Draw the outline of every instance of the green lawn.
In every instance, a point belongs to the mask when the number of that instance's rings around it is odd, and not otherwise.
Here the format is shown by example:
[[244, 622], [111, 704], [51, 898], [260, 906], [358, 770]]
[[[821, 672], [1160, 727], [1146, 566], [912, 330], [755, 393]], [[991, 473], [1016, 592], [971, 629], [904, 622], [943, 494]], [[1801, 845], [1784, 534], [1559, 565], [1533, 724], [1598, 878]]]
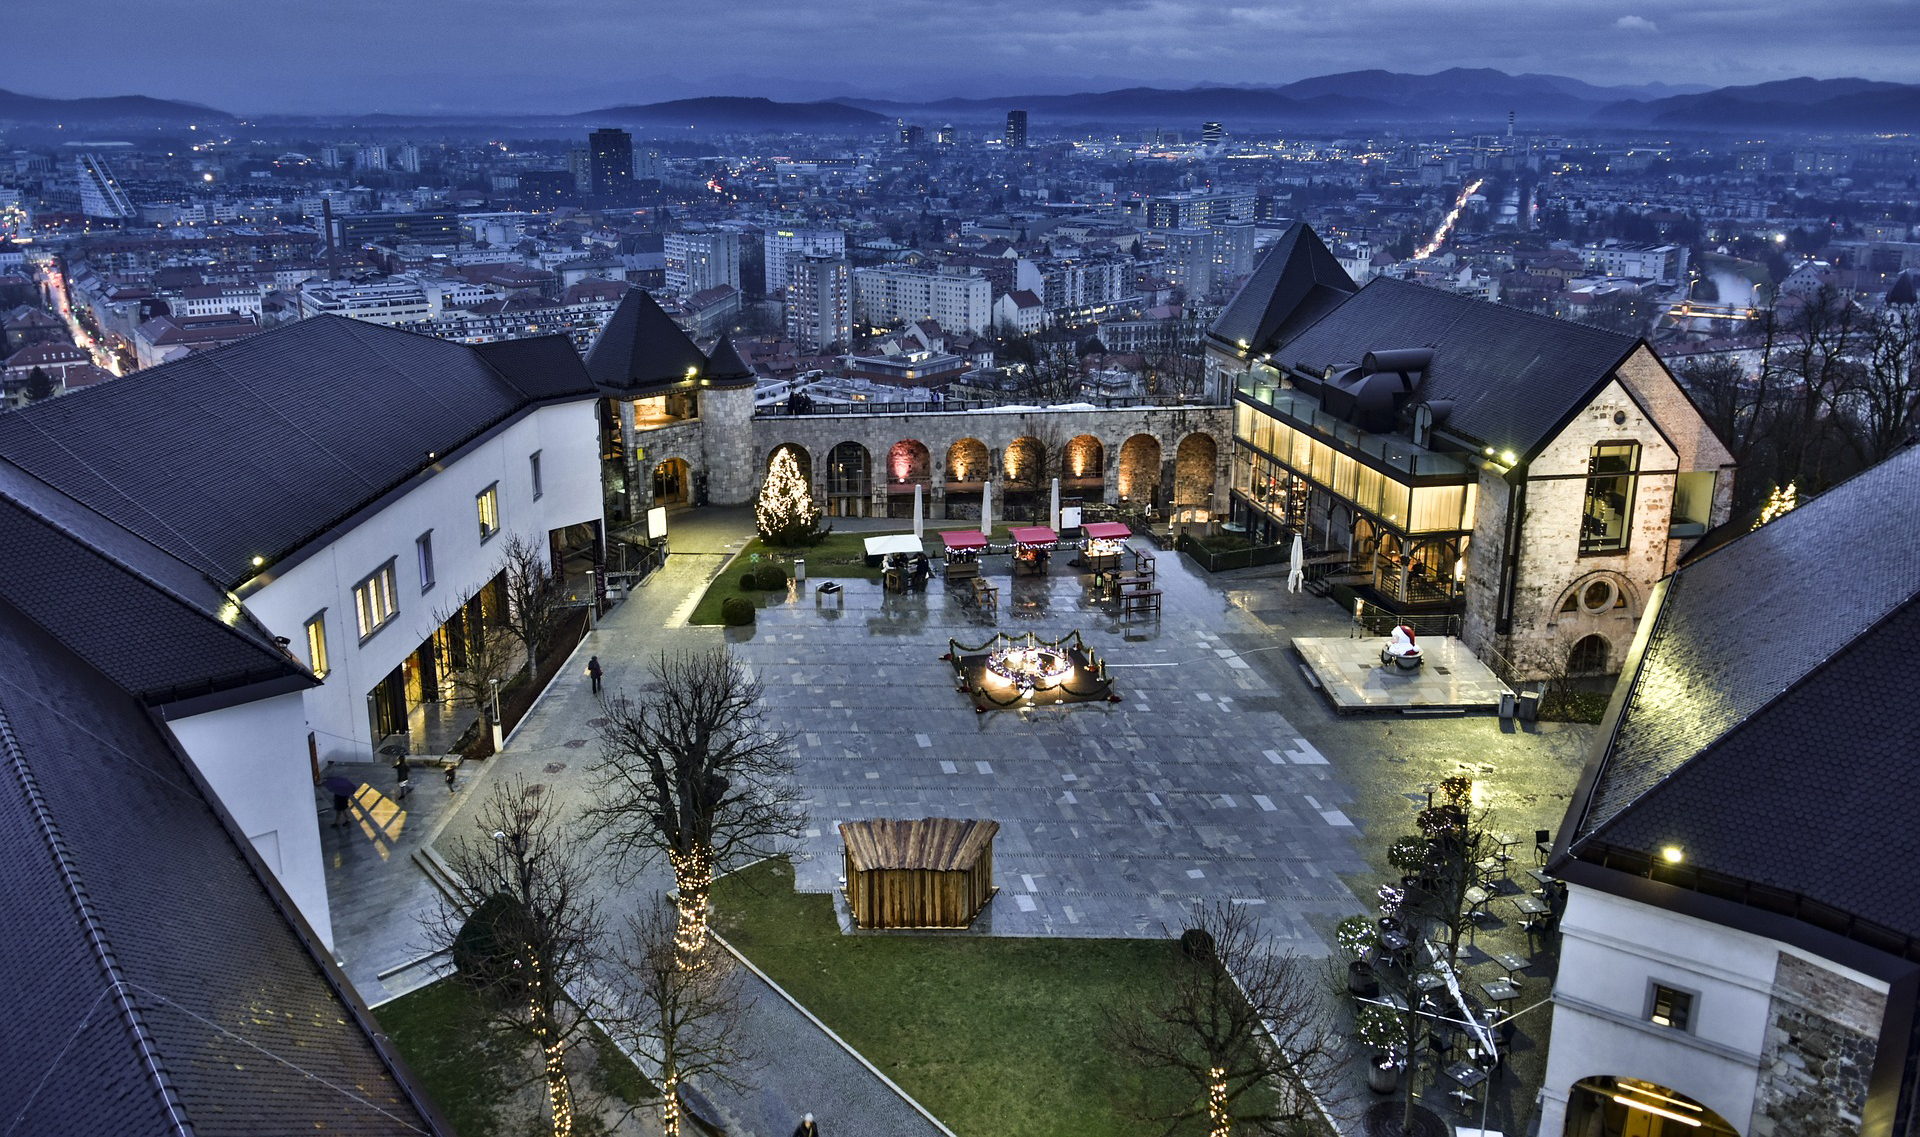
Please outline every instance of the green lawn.
[[[500, 1116], [501, 1108], [516, 1097], [516, 1086], [540, 1074], [519, 1044], [487, 1031], [482, 1022], [483, 1008], [475, 992], [455, 979], [445, 979], [396, 998], [375, 1010], [374, 1015], [440, 1109], [462, 1137], [501, 1137], [514, 1131]], [[573, 1078], [576, 1094], [587, 1088], [631, 1106], [658, 1100], [660, 1094], [603, 1032], [593, 1029], [592, 1040], [596, 1061], [583, 1078]], [[581, 1116], [582, 1132], [598, 1131], [597, 1119]]]
[[[720, 625], [720, 609], [726, 599], [742, 595], [761, 607], [774, 600], [785, 600], [785, 590], [742, 589], [739, 579], [750, 569], [769, 561], [784, 565], [790, 574], [795, 557], [806, 559], [809, 580], [840, 579], [880, 580], [881, 569], [866, 567], [864, 539], [878, 534], [870, 532], [831, 532], [817, 545], [795, 548], [769, 546], [759, 537], [752, 539], [721, 575], [713, 580], [688, 621], [697, 625]], [[939, 530], [930, 526], [925, 529], [928, 548], [937, 551], [940, 547]], [[1006, 542], [1005, 526], [996, 526], [991, 540]], [[945, 522], [941, 529], [967, 529], [965, 523]], [[911, 533], [911, 521], [902, 518], [899, 532]], [[970, 529], [977, 532], [977, 524]]]
[[715, 925], [740, 951], [961, 1137], [1102, 1137], [1139, 1128], [1119, 1107], [1137, 1096], [1141, 1082], [1102, 1045], [1101, 1004], [1161, 973], [1179, 949], [1172, 941], [1006, 938], [959, 935], [840, 935], [828, 896], [794, 894], [791, 865], [769, 860], [721, 880], [714, 889]]

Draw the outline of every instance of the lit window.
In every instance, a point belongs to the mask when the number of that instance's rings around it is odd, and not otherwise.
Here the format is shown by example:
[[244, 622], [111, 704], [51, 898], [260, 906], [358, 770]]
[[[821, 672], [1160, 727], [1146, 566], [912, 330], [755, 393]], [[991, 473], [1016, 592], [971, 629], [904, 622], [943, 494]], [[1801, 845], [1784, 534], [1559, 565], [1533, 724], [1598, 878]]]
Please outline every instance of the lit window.
[[390, 560], [372, 574], [356, 585], [354, 591], [359, 634], [363, 641], [391, 620], [397, 611], [394, 562]]
[[1682, 1031], [1688, 1031], [1694, 997], [1692, 993], [1655, 983], [1652, 988], [1648, 1018], [1653, 1024]]
[[476, 497], [481, 541], [486, 541], [500, 529], [499, 521], [497, 483], [490, 485]]
[[1633, 442], [1598, 443], [1591, 449], [1580, 537], [1580, 553], [1622, 552], [1628, 548], [1639, 447]]
[[330, 670], [328, 662], [327, 645], [323, 610], [311, 618], [305, 625], [310, 666], [316, 677], [324, 678]]
[[541, 463], [541, 452], [537, 451], [530, 455], [530, 466], [532, 490], [534, 499], [539, 499], [543, 494]]
[[423, 593], [431, 589], [435, 583], [432, 538], [432, 531], [428, 530], [416, 539], [416, 548], [421, 590]]

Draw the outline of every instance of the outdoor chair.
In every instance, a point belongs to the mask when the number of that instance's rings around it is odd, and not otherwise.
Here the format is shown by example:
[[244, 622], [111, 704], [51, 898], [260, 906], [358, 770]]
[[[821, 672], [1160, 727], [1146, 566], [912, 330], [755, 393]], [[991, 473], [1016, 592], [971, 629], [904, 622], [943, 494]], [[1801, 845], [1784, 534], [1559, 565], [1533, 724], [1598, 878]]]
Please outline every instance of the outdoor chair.
[[1535, 833], [1536, 843], [1536, 855], [1538, 864], [1544, 867], [1551, 853], [1553, 845], [1553, 835], [1551, 830], [1545, 829], [1536, 829]]

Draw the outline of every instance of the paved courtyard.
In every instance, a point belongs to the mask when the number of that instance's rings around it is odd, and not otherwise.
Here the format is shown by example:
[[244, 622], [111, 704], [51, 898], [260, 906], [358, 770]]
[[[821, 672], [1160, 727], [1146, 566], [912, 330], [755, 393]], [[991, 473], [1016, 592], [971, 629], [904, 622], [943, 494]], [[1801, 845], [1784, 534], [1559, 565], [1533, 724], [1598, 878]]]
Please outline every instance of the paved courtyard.
[[[464, 813], [495, 779], [525, 777], [567, 814], [585, 804], [598, 704], [581, 672], [588, 653], [600, 656], [611, 688], [638, 686], [659, 650], [728, 642], [764, 683], [773, 724], [793, 730], [813, 824], [797, 872], [803, 890], [833, 892], [841, 872], [836, 822], [871, 817], [989, 817], [1002, 823], [995, 859], [999, 893], [979, 929], [997, 935], [1156, 936], [1178, 928], [1194, 900], [1224, 899], [1251, 905], [1283, 948], [1324, 955], [1333, 921], [1357, 911], [1385, 873], [1384, 852], [1440, 778], [1467, 769], [1485, 785], [1500, 828], [1522, 833], [1557, 824], [1577, 775], [1589, 728], [1519, 730], [1492, 718], [1340, 717], [1303, 678], [1290, 638], [1348, 636], [1345, 614], [1321, 598], [1285, 593], [1280, 573], [1205, 574], [1170, 552], [1156, 556], [1163, 611], [1121, 619], [1091, 597], [1086, 576], [1055, 557], [1052, 576], [1009, 579], [1004, 556], [987, 560], [987, 575], [1002, 590], [996, 619], [936, 577], [925, 594], [886, 595], [877, 583], [849, 579], [837, 600], [798, 585], [743, 630], [686, 626], [699, 593], [752, 533], [747, 510], [707, 510], [675, 515], [673, 560], [602, 622], [497, 757], [463, 772], [457, 795], [429, 776], [400, 804], [370, 792], [348, 831], [325, 830], [338, 955], [369, 1002], [379, 1002], [432, 978], [417, 920], [436, 900], [411, 854], [425, 842], [443, 848], [472, 828]], [[752, 1025], [768, 1057], [747, 1094], [714, 1094], [742, 1132], [781, 1135], [809, 1108], [837, 1135], [938, 1133], [936, 1128], [771, 992], [761, 988]], [[941, 659], [950, 638], [973, 648], [1000, 630], [1052, 639], [1077, 630], [1110, 666], [1121, 701], [976, 712]], [[1523, 1131], [1544, 1037], [1545, 1013], [1532, 1015], [1492, 1115], [1510, 1131]], [[670, 882], [658, 871], [608, 893], [615, 914]], [[390, 770], [349, 767], [378, 791], [391, 790]], [[899, 522], [839, 523], [896, 532]]]

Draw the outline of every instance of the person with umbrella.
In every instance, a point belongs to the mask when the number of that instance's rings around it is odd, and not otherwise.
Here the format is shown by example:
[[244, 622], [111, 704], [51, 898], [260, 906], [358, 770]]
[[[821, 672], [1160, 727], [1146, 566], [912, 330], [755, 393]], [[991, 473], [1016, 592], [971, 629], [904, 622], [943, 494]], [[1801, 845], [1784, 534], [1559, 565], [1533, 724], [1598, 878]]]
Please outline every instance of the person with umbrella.
[[348, 823], [347, 818], [352, 796], [359, 788], [351, 779], [335, 775], [326, 777], [322, 782], [322, 787], [331, 793], [334, 815], [331, 827], [340, 828]]

